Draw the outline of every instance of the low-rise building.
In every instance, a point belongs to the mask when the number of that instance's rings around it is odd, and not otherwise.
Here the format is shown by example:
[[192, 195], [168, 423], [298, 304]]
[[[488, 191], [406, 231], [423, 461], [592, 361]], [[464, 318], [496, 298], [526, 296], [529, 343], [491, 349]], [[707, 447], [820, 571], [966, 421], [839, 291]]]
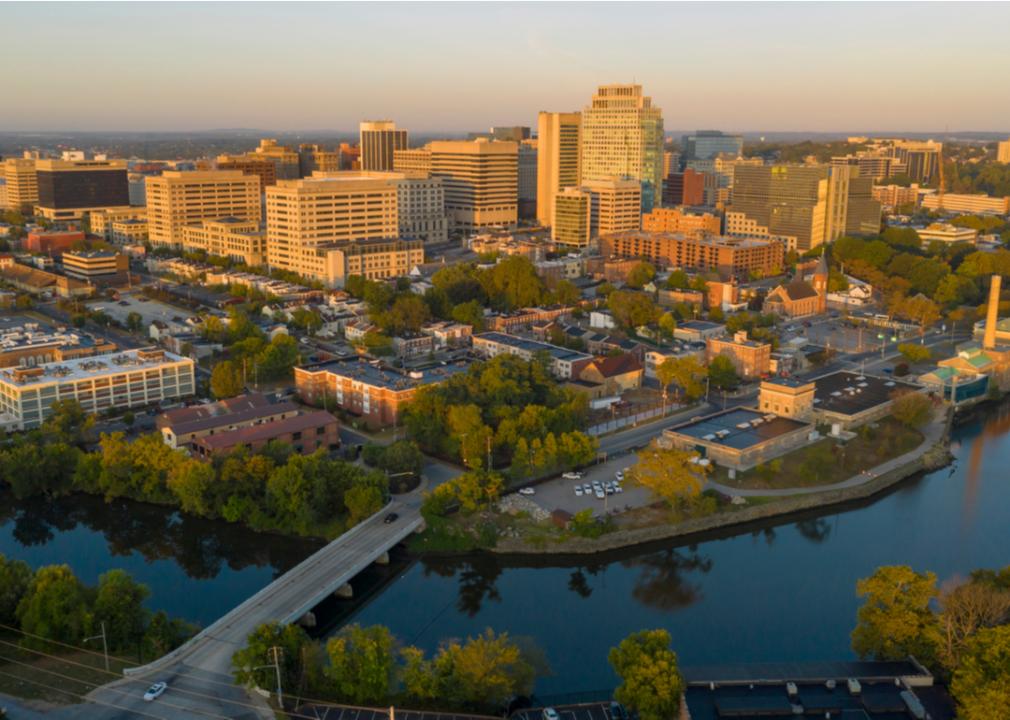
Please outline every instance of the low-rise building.
[[20, 290], [36, 296], [45, 296], [50, 295], [64, 298], [81, 297], [89, 297], [94, 289], [86, 283], [69, 277], [15, 263], [7, 267], [0, 268], [0, 280], [9, 284]]
[[774, 240], [751, 238], [736, 238], [699, 235], [695, 233], [664, 233], [637, 231], [612, 234], [600, 238], [600, 251], [602, 255], [645, 259], [663, 267], [694, 269], [719, 272], [722, 276], [746, 276], [750, 274], [770, 274], [780, 271], [783, 266], [785, 249], [782, 244]]
[[336, 408], [360, 417], [370, 429], [376, 429], [398, 425], [405, 405], [412, 399], [419, 387], [441, 383], [454, 374], [466, 371], [467, 364], [451, 364], [430, 369], [405, 372], [363, 360], [351, 359], [298, 367], [294, 371], [297, 392], [304, 401], [330, 409]]
[[102, 210], [90, 211], [89, 216], [90, 232], [107, 241], [115, 241], [114, 232], [114, 225], [119, 222], [123, 222], [131, 220], [140, 220], [144, 222], [145, 236], [146, 240], [146, 229], [147, 211], [146, 207], [137, 207], [131, 206], [120, 208], [109, 208]]
[[978, 231], [972, 228], [960, 227], [946, 223], [934, 223], [917, 231], [920, 239], [927, 245], [933, 241], [937, 241], [950, 244], [962, 242], [974, 244], [978, 237]]
[[273, 422], [296, 416], [299, 412], [299, 406], [292, 402], [273, 402], [263, 393], [250, 393], [208, 404], [201, 404], [169, 410], [157, 417], [155, 423], [166, 444], [173, 448], [186, 447], [199, 438], [254, 425]]
[[29, 252], [57, 256], [70, 249], [77, 243], [83, 243], [86, 238], [85, 232], [78, 230], [54, 230], [32, 229], [22, 242], [23, 249]]
[[23, 368], [0, 369], [0, 411], [12, 416], [20, 428], [29, 429], [40, 426], [51, 413], [51, 406], [55, 401], [72, 399], [78, 401], [87, 413], [96, 413], [115, 408], [138, 407], [168, 400], [176, 400], [194, 394], [194, 361], [159, 349], [148, 348], [124, 351], [99, 357], [81, 358]]
[[723, 338], [711, 337], [706, 340], [706, 360], [709, 364], [716, 356], [721, 355], [730, 359], [738, 375], [747, 380], [752, 380], [768, 374], [770, 369], [771, 344], [749, 339], [746, 331], [739, 331], [731, 338]]
[[551, 372], [558, 378], [569, 380], [578, 377], [582, 369], [594, 359], [592, 355], [545, 343], [518, 337], [499, 332], [488, 332], [472, 336], [472, 340], [474, 352], [482, 357], [491, 358], [503, 353], [517, 356], [526, 361], [531, 361], [543, 353], [548, 359]]
[[983, 194], [967, 194], [945, 193], [942, 197], [938, 194], [926, 195], [922, 200], [922, 207], [931, 210], [942, 210], [948, 212], [989, 215], [1005, 215], [1010, 214], [1010, 197], [994, 197]]
[[491, 330], [498, 332], [514, 332], [531, 328], [533, 324], [554, 321], [569, 317], [575, 308], [559, 305], [548, 307], [524, 308], [510, 313], [487, 316], [485, 325]]
[[129, 280], [129, 260], [127, 256], [112, 250], [84, 250], [63, 252], [62, 261], [64, 273], [70, 278], [95, 285], [123, 284]]
[[271, 442], [283, 443], [297, 453], [308, 455], [321, 449], [336, 450], [340, 445], [339, 427], [337, 419], [331, 413], [321, 410], [316, 410], [273, 421], [255, 424], [197, 438], [192, 441], [192, 452], [195, 457], [207, 460], [241, 450], [255, 453]]
[[215, 220], [204, 220], [199, 224], [182, 227], [182, 248], [188, 252], [202, 251], [208, 254], [229, 259], [235, 262], [254, 267], [264, 265], [266, 261], [266, 238], [257, 221], [231, 217], [226, 217]]
[[723, 337], [726, 333], [725, 325], [708, 321], [694, 320], [683, 322], [678, 324], [674, 331], [674, 336], [676, 339], [690, 342], [704, 342], [710, 338]]
[[472, 333], [472, 326], [468, 324], [446, 321], [430, 322], [420, 328], [420, 332], [431, 336], [437, 349], [448, 347], [461, 347], [469, 344]]
[[26, 323], [22, 325], [5, 327], [0, 333], [0, 367], [32, 367], [38, 365], [110, 353], [116, 350], [116, 345], [101, 338], [95, 338], [79, 332], [43, 330], [37, 323]]
[[130, 219], [117, 220], [112, 223], [110, 237], [111, 241], [119, 245], [125, 245], [142, 244], [148, 240], [148, 225], [146, 219], [136, 218]]
[[631, 353], [611, 356], [595, 358], [582, 369], [578, 377], [581, 381], [604, 386], [606, 393], [611, 395], [641, 388], [644, 373], [644, 369], [640, 361]]
[[721, 234], [722, 217], [707, 213], [691, 213], [681, 208], [657, 207], [650, 212], [642, 215], [642, 230], [647, 232], [666, 233], [680, 233], [690, 235], [710, 235], [717, 236]]
[[428, 355], [434, 352], [435, 347], [434, 339], [431, 335], [420, 333], [405, 333], [391, 338], [391, 343], [394, 354], [401, 359], [411, 359]]

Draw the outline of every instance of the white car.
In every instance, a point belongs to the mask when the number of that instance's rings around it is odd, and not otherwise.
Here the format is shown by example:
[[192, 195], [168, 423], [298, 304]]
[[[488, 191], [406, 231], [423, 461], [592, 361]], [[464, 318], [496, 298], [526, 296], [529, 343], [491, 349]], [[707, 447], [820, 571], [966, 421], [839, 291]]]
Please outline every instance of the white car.
[[601, 488], [603, 487], [598, 487], [595, 491], [595, 497], [598, 499], [604, 499], [605, 497], [605, 491]]
[[582, 497], [584, 494], [582, 487], [580, 485], [576, 485], [574, 488], [574, 493], [576, 497]]
[[144, 701], [150, 702], [161, 696], [167, 689], [167, 682], [157, 682], [150, 687], [145, 693], [143, 697]]
[[592, 494], [592, 490], [591, 486], [587, 483], [585, 483], [581, 486], [582, 490], [585, 495], [590, 495]]
[[618, 470], [615, 474], [616, 480], [620, 481], [624, 479], [624, 474], [623, 470]]
[[623, 493], [623, 489], [621, 485], [616, 483], [613, 485], [615, 493]]
[[559, 720], [559, 714], [554, 708], [548, 707], [543, 709], [542, 714], [542, 720]]
[[562, 476], [564, 479], [575, 480], [581, 479], [582, 474], [578, 472], [571, 471], [563, 474]]
[[527, 496], [531, 496], [535, 495], [535, 490], [531, 487], [524, 487], [517, 492], [522, 495]]

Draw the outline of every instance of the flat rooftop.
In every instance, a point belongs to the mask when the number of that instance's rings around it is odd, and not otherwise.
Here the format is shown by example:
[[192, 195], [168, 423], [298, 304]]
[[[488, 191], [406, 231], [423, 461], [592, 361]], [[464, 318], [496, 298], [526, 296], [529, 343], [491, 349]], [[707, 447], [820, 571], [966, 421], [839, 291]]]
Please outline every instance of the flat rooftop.
[[36, 323], [26, 323], [22, 325], [8, 325], [0, 328], [0, 353], [36, 347], [53, 346], [90, 346], [94, 344], [92, 339], [86, 335], [72, 332], [51, 331], [47, 329], [43, 329]]
[[677, 328], [680, 328], [701, 331], [712, 331], [723, 327], [725, 326], [714, 322], [699, 320], [691, 320], [678, 324]]
[[359, 359], [331, 361], [314, 365], [302, 366], [300, 369], [306, 372], [328, 372], [341, 377], [346, 377], [371, 386], [400, 391], [408, 390], [425, 385], [442, 382], [453, 375], [467, 371], [469, 363], [454, 363], [421, 370], [404, 372], [379, 364]]
[[815, 384], [815, 393], [814, 402], [816, 410], [850, 416], [858, 414], [889, 402], [893, 393], [900, 390], [917, 390], [918, 385], [896, 379], [867, 375], [849, 371], [839, 371], [813, 380]]
[[[24, 388], [56, 382], [67, 382], [144, 369], [156, 368], [171, 362], [193, 362], [188, 359], [167, 351], [151, 349], [150, 352], [160, 353], [162, 357], [141, 358], [139, 354], [146, 351], [134, 349], [100, 356], [74, 359], [38, 365], [34, 368], [11, 368], [0, 370], [0, 381]], [[16, 370], [27, 371], [38, 371], [38, 375], [31, 375], [18, 380], [15, 375]]]
[[794, 431], [812, 427], [807, 423], [746, 408], [735, 408], [716, 413], [669, 429], [668, 432], [693, 438], [697, 440], [715, 443], [737, 450], [745, 450]]
[[546, 352], [551, 355], [554, 359], [572, 362], [575, 361], [592, 359], [592, 355], [550, 344], [527, 339], [499, 332], [486, 332], [474, 336], [474, 338], [511, 346], [531, 353]]

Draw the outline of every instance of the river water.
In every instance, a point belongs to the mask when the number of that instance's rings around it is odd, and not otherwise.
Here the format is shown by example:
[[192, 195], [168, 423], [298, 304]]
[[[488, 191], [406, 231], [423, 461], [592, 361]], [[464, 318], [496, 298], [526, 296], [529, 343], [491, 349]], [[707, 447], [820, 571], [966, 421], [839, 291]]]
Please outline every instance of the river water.
[[[544, 652], [554, 674], [537, 681], [540, 695], [606, 689], [615, 682], [606, 660], [607, 650], [631, 632], [644, 628], [668, 628], [683, 664], [850, 658], [849, 637], [858, 604], [854, 582], [883, 564], [907, 564], [919, 570], [934, 570], [943, 581], [977, 568], [1010, 565], [1010, 406], [1005, 405], [956, 428], [953, 435], [954, 466], [910, 480], [883, 497], [861, 505], [764, 524], [759, 527], [592, 558], [536, 562], [486, 557], [395, 562], [390, 568], [373, 568], [354, 583], [357, 598], [327, 611], [363, 624], [384, 623], [403, 641], [433, 650], [441, 639], [478, 633], [486, 627], [533, 639]], [[0, 552], [35, 565], [66, 562], [88, 583], [111, 567], [122, 567], [152, 588], [150, 605], [204, 624], [212, 621], [318, 547], [318, 543], [260, 535], [231, 525], [188, 518], [157, 507], [74, 496], [56, 501], [0, 502]]]

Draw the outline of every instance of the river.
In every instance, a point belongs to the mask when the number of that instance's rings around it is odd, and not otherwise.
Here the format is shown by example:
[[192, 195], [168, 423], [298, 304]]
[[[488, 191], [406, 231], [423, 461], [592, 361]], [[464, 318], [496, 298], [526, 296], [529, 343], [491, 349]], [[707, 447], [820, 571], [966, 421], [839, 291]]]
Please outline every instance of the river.
[[[488, 627], [533, 639], [544, 652], [554, 673], [538, 681], [539, 695], [607, 689], [615, 682], [606, 660], [607, 650], [628, 634], [642, 628], [667, 627], [683, 664], [848, 658], [849, 637], [858, 604], [854, 582], [883, 564], [908, 564], [919, 570], [934, 570], [943, 581], [978, 568], [1010, 565], [1010, 404], [956, 427], [952, 438], [953, 466], [910, 480], [874, 502], [748, 529], [585, 560], [540, 563], [484, 556], [450, 560], [395, 561], [391, 568], [372, 568], [354, 583], [358, 598], [329, 609], [362, 624], [387, 624], [402, 641], [433, 650], [443, 638], [475, 634]], [[159, 507], [75, 497], [55, 501], [0, 502], [0, 552], [38, 565], [65, 562], [91, 584], [107, 568], [122, 567], [152, 588], [150, 605], [204, 624], [212, 621], [312, 551], [319, 543], [260, 535], [229, 524], [188, 518]]]

